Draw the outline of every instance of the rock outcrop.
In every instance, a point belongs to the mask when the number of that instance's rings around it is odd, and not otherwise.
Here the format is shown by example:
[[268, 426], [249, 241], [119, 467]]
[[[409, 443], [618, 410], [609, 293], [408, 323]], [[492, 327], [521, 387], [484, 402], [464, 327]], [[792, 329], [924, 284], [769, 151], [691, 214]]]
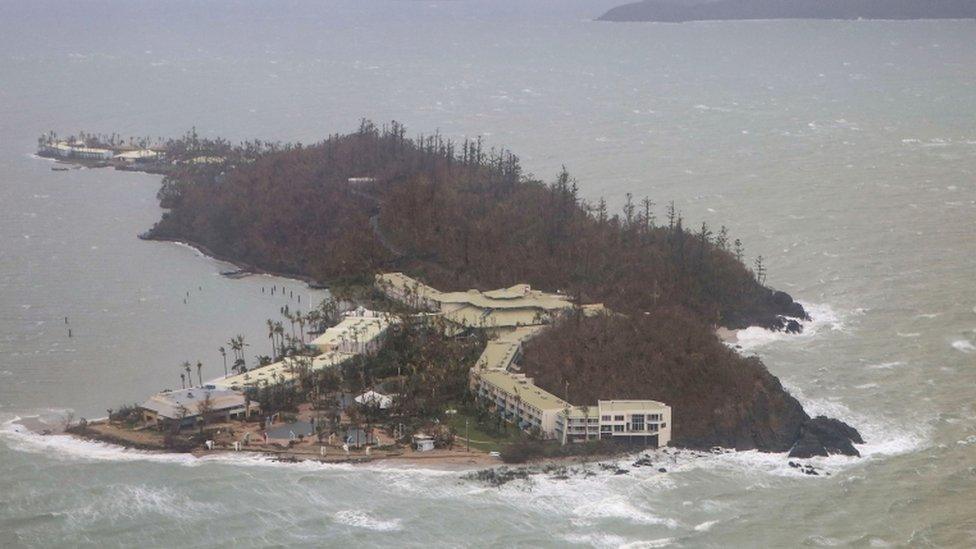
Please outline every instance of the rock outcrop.
[[841, 454], [851, 456], [860, 456], [859, 452], [852, 444], [863, 444], [864, 440], [856, 429], [839, 420], [822, 416], [818, 416], [805, 422], [802, 427], [799, 437], [791, 448], [789, 456], [797, 458], [808, 458], [814, 456], [826, 456], [836, 454]]

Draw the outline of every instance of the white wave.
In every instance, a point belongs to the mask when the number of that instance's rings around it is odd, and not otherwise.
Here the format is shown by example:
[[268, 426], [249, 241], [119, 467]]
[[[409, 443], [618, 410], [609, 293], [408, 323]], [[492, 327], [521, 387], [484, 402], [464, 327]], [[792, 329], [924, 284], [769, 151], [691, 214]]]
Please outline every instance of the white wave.
[[971, 341], [964, 339], [960, 339], [952, 342], [951, 345], [956, 350], [967, 354], [976, 351], [976, 345]]
[[677, 521], [660, 517], [640, 510], [630, 503], [622, 496], [612, 496], [612, 497], [578, 506], [572, 511], [575, 516], [586, 519], [597, 519], [614, 518], [627, 520], [634, 523], [645, 524], [663, 525], [673, 529], [678, 527]]
[[623, 549], [648, 549], [666, 547], [671, 545], [675, 542], [675, 538], [660, 538], [658, 539], [632, 542], [619, 546]]
[[904, 333], [900, 332], [896, 332], [897, 337], [908, 338], [917, 338], [921, 336], [921, 333], [917, 332]]
[[709, 521], [703, 522], [694, 527], [694, 530], [700, 532], [705, 532], [710, 530], [713, 526], [719, 522], [718, 520], [713, 520]]
[[[822, 415], [842, 420], [857, 429], [865, 440], [865, 444], [855, 445], [865, 460], [894, 456], [914, 452], [924, 447], [930, 439], [930, 434], [924, 425], [918, 422], [898, 422], [885, 418], [876, 418], [855, 412], [837, 400], [811, 400], [806, 398], [801, 389], [789, 385], [788, 389], [793, 396], [798, 399], [811, 417]], [[842, 465], [850, 460], [859, 461], [855, 458], [843, 456], [831, 456], [827, 458], [816, 458], [832, 465]]]
[[815, 304], [800, 302], [812, 320], [806, 321], [799, 321], [803, 328], [801, 334], [790, 334], [784, 331], [773, 331], [754, 326], [736, 332], [736, 344], [744, 351], [750, 351], [777, 342], [803, 340], [809, 339], [826, 330], [833, 331], [844, 331], [846, 327], [844, 319], [828, 304]]
[[618, 548], [622, 546], [626, 543], [626, 539], [618, 535], [602, 533], [570, 533], [562, 536], [566, 540], [574, 544], [583, 545], [600, 548]]
[[871, 369], [891, 369], [896, 367], [905, 365], [905, 362], [901, 361], [890, 361], [892, 362], [887, 362], [876, 364], [867, 365], [866, 368]]
[[397, 531], [402, 529], [401, 524], [401, 519], [380, 520], [363, 511], [357, 510], [344, 510], [338, 512], [333, 515], [333, 519], [340, 524], [376, 531]]
[[88, 525], [97, 520], [118, 520], [122, 518], [132, 518], [145, 521], [147, 515], [161, 515], [175, 519], [193, 519], [205, 515], [219, 515], [223, 510], [221, 505], [197, 501], [185, 495], [181, 495], [166, 487], [126, 484], [107, 486], [107, 492], [94, 500], [87, 500], [87, 504], [71, 508], [64, 513], [69, 521], [81, 525]]
[[6, 440], [10, 448], [17, 451], [44, 455], [53, 459], [65, 460], [114, 461], [122, 462], [141, 461], [188, 466], [198, 466], [206, 464], [226, 464], [242, 466], [283, 467], [312, 470], [349, 470], [353, 468], [353, 464], [338, 464], [309, 461], [294, 463], [279, 462], [266, 455], [246, 452], [234, 453], [221, 453], [197, 457], [190, 454], [134, 450], [107, 443], [80, 439], [70, 435], [43, 435], [34, 432], [19, 423], [21, 417], [16, 417], [3, 423], [0, 427], [0, 439]]

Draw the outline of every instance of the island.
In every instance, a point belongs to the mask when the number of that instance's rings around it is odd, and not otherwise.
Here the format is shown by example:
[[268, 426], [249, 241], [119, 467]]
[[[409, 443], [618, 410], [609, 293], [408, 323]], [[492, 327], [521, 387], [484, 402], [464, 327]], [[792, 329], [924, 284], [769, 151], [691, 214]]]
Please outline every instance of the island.
[[[720, 449], [790, 452], [791, 457], [858, 455], [859, 432], [838, 419], [809, 416], [756, 356], [744, 357], [718, 334], [751, 326], [796, 333], [809, 318], [803, 306], [786, 293], [765, 287], [768, 266], [760, 255], [746, 267], [745, 245], [725, 228], [702, 223], [693, 229], [672, 202], [660, 213], [654, 199], [627, 197], [620, 213], [610, 213], [606, 201], [586, 202], [565, 168], [549, 183], [524, 174], [517, 155], [504, 149], [486, 149], [480, 138], [456, 143], [436, 134], [408, 137], [402, 124], [376, 125], [364, 119], [356, 131], [308, 145], [202, 139], [193, 131], [179, 139], [139, 144], [138, 153], [122, 150], [111, 137], [41, 137], [38, 151], [46, 156], [164, 174], [158, 197], [165, 213], [142, 238], [185, 242], [240, 266], [242, 272], [272, 272], [330, 288], [330, 300], [282, 308], [282, 319], [267, 319], [270, 354], [248, 365], [243, 337], [231, 337], [222, 377], [207, 381], [188, 361], [178, 367], [181, 389], [164, 389], [144, 402], [112, 408], [104, 421], [67, 423], [69, 433], [138, 448], [177, 451], [259, 451], [285, 459], [352, 460], [412, 458], [438, 451], [444, 459], [484, 459], [487, 451], [509, 463], [574, 456], [603, 456], [665, 446], [701, 451]], [[85, 158], [77, 149], [100, 149], [99, 158]], [[127, 153], [142, 160], [129, 162], [117, 156]]]
[[717, 20], [815, 19], [868, 20], [976, 19], [976, 3], [969, 0], [707, 0], [643, 0], [615, 7], [600, 16], [597, 20], [615, 22], [679, 22]]

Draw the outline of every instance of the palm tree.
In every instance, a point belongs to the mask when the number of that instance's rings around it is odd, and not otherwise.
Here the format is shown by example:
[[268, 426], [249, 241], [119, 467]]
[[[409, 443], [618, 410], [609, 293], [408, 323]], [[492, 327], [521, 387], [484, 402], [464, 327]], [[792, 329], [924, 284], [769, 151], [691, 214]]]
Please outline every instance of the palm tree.
[[278, 336], [280, 354], [284, 354], [284, 330], [282, 322], [276, 321], [274, 324], [274, 333]]
[[201, 387], [202, 385], [203, 387], [202, 376], [202, 362], [198, 360], [197, 364], [196, 362], [196, 366], [198, 373], [198, 379]]
[[222, 357], [225, 375], [225, 379], [227, 377], [228, 373], [227, 369], [226, 350], [222, 345], [220, 348], [219, 346], [219, 351]]
[[186, 381], [185, 374], [181, 372], [180, 374], [181, 382], [181, 388], [184, 389], [186, 388]]
[[189, 384], [192, 385], [191, 365], [189, 361], [185, 361], [182, 366], [186, 374], [187, 379]]
[[300, 338], [303, 345], [305, 341], [305, 326], [307, 319], [300, 311], [297, 314], [297, 321], [299, 325], [300, 331]]
[[228, 344], [229, 346], [234, 353], [235, 361], [240, 358], [239, 355], [240, 347], [237, 341], [236, 337], [229, 339]]
[[275, 324], [271, 319], [267, 319], [268, 336], [271, 342], [272, 348], [272, 360], [276, 359], [275, 338]]

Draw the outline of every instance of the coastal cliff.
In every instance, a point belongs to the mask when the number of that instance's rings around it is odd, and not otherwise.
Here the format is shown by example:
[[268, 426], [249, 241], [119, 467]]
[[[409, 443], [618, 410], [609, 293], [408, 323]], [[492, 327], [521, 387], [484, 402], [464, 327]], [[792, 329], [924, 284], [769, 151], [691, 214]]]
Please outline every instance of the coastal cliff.
[[616, 22], [679, 22], [713, 20], [807, 19], [872, 19], [895, 20], [936, 19], [967, 19], [976, 18], [976, 3], [969, 0], [722, 0], [706, 1], [645, 0], [615, 7], [600, 16], [597, 20]]
[[380, 129], [365, 121], [359, 131], [309, 146], [287, 147], [254, 156], [253, 161], [237, 162], [225, 158], [219, 167], [192, 165], [167, 176], [158, 196], [168, 210], [147, 237], [190, 242], [261, 269], [304, 276], [328, 284], [368, 283], [375, 272], [398, 269], [444, 290], [488, 289], [523, 283], [572, 296], [577, 303], [603, 302], [617, 314], [611, 316], [562, 322], [529, 342], [524, 365], [542, 387], [562, 397], [567, 385], [571, 401], [587, 402], [606, 397], [660, 399], [675, 409], [675, 444], [697, 448], [713, 446], [783, 452], [799, 440], [810, 417], [756, 358], [745, 359], [721, 343], [714, 333], [716, 324], [734, 329], [752, 325], [797, 332], [808, 313], [787, 294], [764, 287], [765, 266], [758, 260], [756, 272], [744, 266], [744, 245], [724, 227], [688, 229], [680, 211], [668, 204], [658, 221], [653, 200], [627, 198], [620, 214], [609, 214], [606, 202], [589, 203], [578, 197], [575, 181], [563, 171], [552, 184], [524, 177], [516, 156], [506, 151], [483, 151], [481, 142], [450, 143], [435, 135], [408, 140], [399, 124]]

